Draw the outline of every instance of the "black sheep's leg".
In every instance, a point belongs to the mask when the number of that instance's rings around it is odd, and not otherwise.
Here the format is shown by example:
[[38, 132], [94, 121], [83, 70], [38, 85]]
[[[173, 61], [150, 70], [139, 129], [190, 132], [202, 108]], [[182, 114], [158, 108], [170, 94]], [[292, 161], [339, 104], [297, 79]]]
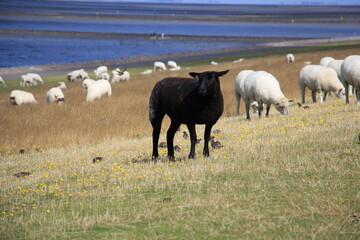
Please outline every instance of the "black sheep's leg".
[[197, 138], [196, 133], [195, 124], [187, 124], [188, 129], [190, 134], [191, 147], [190, 150], [189, 159], [191, 159], [195, 158], [195, 146]]
[[161, 129], [161, 126], [164, 115], [161, 116], [153, 119], [152, 119], [151, 123], [153, 127], [153, 135], [152, 133], [153, 141], [153, 148], [152, 159], [155, 160], [157, 159], [159, 154], [158, 153], [158, 142]]
[[167, 143], [168, 153], [168, 157], [170, 161], [174, 161], [174, 154], [173, 139], [176, 132], [180, 126], [182, 124], [175, 122], [172, 121], [170, 126], [167, 132]]
[[213, 125], [207, 124], [205, 128], [204, 139], [205, 140], [204, 143], [203, 155], [206, 157], [209, 157], [210, 156], [209, 151], [208, 142], [209, 144], [211, 130]]

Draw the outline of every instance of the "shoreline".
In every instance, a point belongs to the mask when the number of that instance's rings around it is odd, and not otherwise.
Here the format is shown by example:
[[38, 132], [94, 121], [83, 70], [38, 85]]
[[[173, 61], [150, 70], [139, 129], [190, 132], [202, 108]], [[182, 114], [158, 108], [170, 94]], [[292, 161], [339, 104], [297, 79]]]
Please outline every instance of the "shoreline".
[[[237, 14], [229, 15], [210, 15], [206, 14], [202, 15], [198, 15], [189, 13], [177, 14], [164, 14], [155, 16], [150, 14], [149, 15], [139, 14], [132, 15], [128, 14], [122, 14], [122, 15], [110, 13], [100, 13], [94, 14], [86, 13], [78, 14], [59, 12], [35, 13], [37, 12], [19, 12], [13, 11], [11, 12], [2, 12], [3, 15], [22, 16], [34, 16], [57, 17], [67, 17], [86, 18], [109, 19], [143, 20], [174, 21], [205, 21], [228, 22], [262, 22], [285, 23], [293, 22], [302, 23], [323, 23], [346, 24], [358, 24], [360, 21], [356, 13], [352, 13], [342, 12], [343, 13], [333, 12], [324, 14], [322, 11], [315, 13], [314, 17], [309, 17], [306, 13], [302, 12], [290, 13], [286, 13], [276, 12], [270, 15], [262, 13], [253, 13], [251, 14], [245, 11], [241, 12], [237, 12]], [[307, 6], [300, 6], [290, 5], [291, 9], [303, 8]], [[328, 9], [333, 9], [337, 6], [316, 6]], [[339, 15], [346, 15], [345, 19], [339, 17]], [[253, 5], [246, 5], [247, 8], [251, 7]], [[358, 6], [353, 6], [355, 9], [359, 9]], [[351, 6], [343, 7], [344, 8], [351, 8]], [[289, 7], [288, 5], [283, 6], [284, 7]], [[314, 8], [314, 6], [309, 8]]]
[[93, 69], [101, 65], [105, 65], [110, 68], [123, 67], [121, 68], [137, 67], [149, 65], [152, 65], [154, 61], [163, 61], [172, 60], [180, 62], [183, 61], [228, 56], [259, 52], [263, 51], [283, 49], [296, 47], [313, 46], [331, 43], [336, 43], [360, 41], [360, 37], [340, 37], [342, 38], [322, 39], [315, 39], [293, 40], [256, 44], [247, 46], [223, 48], [204, 50], [171, 53], [139, 56], [134, 56], [122, 58], [76, 62], [63, 63], [55, 64], [26, 66], [16, 67], [0, 68], [0, 75], [6, 80], [19, 78], [22, 74], [30, 72], [38, 73], [44, 76], [62, 74], [64, 74], [75, 69], [83, 68], [88, 71]]
[[[65, 31], [43, 30], [16, 29], [0, 28], [0, 33], [21, 34], [28, 34], [51, 35], [58, 35], [81, 36], [90, 36], [113, 37], [122, 38], [131, 37], [135, 37], [146, 38], [151, 39], [150, 34], [138, 33], [124, 33], [102, 32], [95, 32], [73, 31]], [[222, 36], [200, 35], [192, 35], [170, 34], [166, 34], [165, 39], [169, 38], [182, 39], [194, 39], [227, 40], [238, 40], [261, 41], [278, 41], [299, 40], [309, 39], [311, 38], [288, 37], [268, 37], [246, 36]], [[159, 38], [156, 40], [161, 40], [161, 36], [158, 35]]]

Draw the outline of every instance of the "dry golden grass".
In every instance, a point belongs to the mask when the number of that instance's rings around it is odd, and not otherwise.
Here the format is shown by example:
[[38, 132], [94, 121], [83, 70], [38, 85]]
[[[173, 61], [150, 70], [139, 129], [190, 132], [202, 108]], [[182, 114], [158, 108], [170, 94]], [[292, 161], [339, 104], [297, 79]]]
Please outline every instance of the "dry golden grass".
[[[317, 52], [296, 54], [296, 60], [294, 64], [285, 64], [284, 55], [279, 55], [245, 60], [239, 64], [230, 62], [222, 63], [217, 66], [208, 65], [189, 67], [176, 72], [168, 72], [154, 73], [150, 75], [133, 74], [129, 83], [112, 84], [113, 94], [111, 98], [106, 97], [93, 103], [84, 103], [86, 93], [81, 87], [81, 83], [67, 83], [68, 88], [64, 90], [66, 103], [61, 105], [47, 104], [45, 100], [45, 94], [48, 89], [56, 84], [40, 86], [25, 90], [33, 93], [39, 103], [35, 105], [12, 106], [8, 103], [9, 90], [0, 92], [0, 130], [2, 138], [2, 143], [0, 148], [1, 152], [23, 148], [30, 149], [36, 147], [48, 148], [98, 142], [108, 139], [118, 139], [124, 137], [142, 136], [151, 132], [151, 126], [148, 120], [148, 101], [152, 88], [157, 81], [168, 76], [188, 76], [188, 72], [193, 71], [223, 70], [230, 69], [229, 73], [221, 79], [221, 85], [225, 101], [225, 109], [224, 116], [235, 116], [234, 80], [238, 72], [245, 69], [264, 70], [273, 74], [279, 81], [284, 94], [289, 98], [300, 101], [300, 93], [297, 82], [299, 70], [303, 67], [303, 61], [318, 63], [321, 57], [329, 55], [340, 59], [352, 54], [359, 52], [359, 47], [345, 49], [321, 51]], [[269, 114], [279, 114], [273, 107]], [[163, 129], [167, 128], [168, 119], [163, 125]], [[62, 76], [57, 81], [64, 81]], [[309, 93], [306, 101], [310, 102]], [[245, 110], [242, 102], [241, 111]]]

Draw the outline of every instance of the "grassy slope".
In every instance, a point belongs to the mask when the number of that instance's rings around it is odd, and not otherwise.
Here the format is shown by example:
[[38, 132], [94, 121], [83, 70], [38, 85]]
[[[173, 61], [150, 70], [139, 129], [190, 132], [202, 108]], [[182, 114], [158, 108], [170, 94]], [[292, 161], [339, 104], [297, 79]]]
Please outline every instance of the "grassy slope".
[[[258, 119], [254, 116], [251, 122], [245, 120], [243, 116], [222, 117], [215, 128], [223, 131], [215, 137], [224, 144], [224, 148], [217, 150], [211, 149], [211, 157], [206, 159], [201, 156], [202, 143], [197, 148], [197, 160], [186, 160], [189, 143], [177, 134], [175, 141], [183, 149], [176, 154], [179, 161], [170, 164], [166, 160], [166, 150], [161, 151], [162, 160], [155, 164], [150, 162], [151, 136], [147, 134], [143, 136], [102, 141], [95, 144], [86, 144], [28, 152], [24, 155], [9, 153], [1, 155], [0, 239], [174, 239], [272, 239], [276, 238], [285, 239], [360, 239], [359, 227], [360, 203], [358, 194], [359, 188], [359, 146], [357, 138], [360, 132], [359, 107], [353, 103], [345, 105], [343, 100], [331, 98], [325, 104], [309, 104], [310, 109], [301, 109], [296, 106], [292, 107], [290, 116], [286, 117], [272, 111], [269, 119]], [[29, 177], [18, 179], [11, 174], [22, 171], [32, 172]], [[94, 164], [90, 160], [96, 156], [104, 156], [104, 161]], [[266, 67], [271, 58], [261, 60], [262, 67]], [[199, 137], [204, 133], [201, 125], [198, 129]], [[231, 90], [224, 88], [225, 94]], [[161, 139], [166, 139], [163, 133]]]
[[[81, 88], [81, 83], [67, 83], [68, 88], [63, 90], [66, 98], [66, 103], [60, 106], [45, 103], [45, 93], [51, 86], [58, 86], [57, 82], [66, 80], [66, 75], [44, 77], [45, 85], [26, 89], [34, 94], [39, 103], [35, 105], [13, 106], [8, 103], [8, 97], [11, 89], [18, 88], [19, 79], [8, 81], [6, 88], [0, 89], [0, 129], [2, 136], [2, 143], [0, 147], [0, 152], [17, 151], [22, 148], [31, 151], [35, 148], [43, 148], [62, 147], [90, 143], [96, 143], [111, 139], [116, 140], [126, 137], [133, 137], [146, 136], [152, 131], [148, 119], [148, 104], [150, 93], [156, 81], [166, 76], [188, 76], [188, 72], [193, 71], [223, 70], [230, 69], [229, 73], [221, 79], [221, 83], [225, 104], [224, 116], [235, 116], [234, 80], [238, 72], [245, 69], [264, 70], [273, 74], [279, 81], [283, 91], [287, 97], [299, 101], [299, 90], [297, 84], [298, 73], [303, 66], [303, 61], [311, 61], [317, 64], [321, 57], [329, 55], [338, 58], [343, 58], [349, 55], [359, 52], [359, 43], [353, 43], [348, 45], [332, 45], [303, 48], [290, 50], [296, 53], [296, 62], [292, 64], [284, 64], [285, 50], [274, 51], [272, 56], [269, 52], [258, 53], [254, 55], [238, 56], [230, 56], [225, 58], [213, 59], [221, 63], [217, 66], [209, 65], [210, 59], [199, 60], [179, 63], [182, 67], [181, 71], [155, 73], [148, 75], [137, 74], [147, 67], [131, 69], [131, 79], [129, 83], [112, 84], [113, 92], [112, 97], [103, 99], [90, 104], [84, 104], [86, 92]], [[240, 57], [246, 57], [244, 61], [239, 63], [231, 63]], [[163, 131], [167, 128], [168, 120], [163, 125]], [[271, 110], [270, 114], [276, 114], [275, 110]], [[311, 99], [308, 92], [307, 100]], [[241, 112], [245, 108], [241, 105]]]

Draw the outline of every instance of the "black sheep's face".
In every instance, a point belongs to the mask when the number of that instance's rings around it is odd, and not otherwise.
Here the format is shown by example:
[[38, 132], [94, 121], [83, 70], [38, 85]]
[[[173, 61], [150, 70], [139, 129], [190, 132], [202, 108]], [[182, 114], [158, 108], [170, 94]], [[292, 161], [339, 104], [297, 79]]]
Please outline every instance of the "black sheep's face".
[[211, 94], [215, 91], [216, 88], [220, 86], [219, 79], [219, 77], [224, 75], [230, 70], [226, 70], [226, 71], [217, 72], [213, 71], [201, 72], [203, 73], [190, 72], [189, 75], [199, 80], [199, 85], [198, 92], [201, 96], [205, 96]]

